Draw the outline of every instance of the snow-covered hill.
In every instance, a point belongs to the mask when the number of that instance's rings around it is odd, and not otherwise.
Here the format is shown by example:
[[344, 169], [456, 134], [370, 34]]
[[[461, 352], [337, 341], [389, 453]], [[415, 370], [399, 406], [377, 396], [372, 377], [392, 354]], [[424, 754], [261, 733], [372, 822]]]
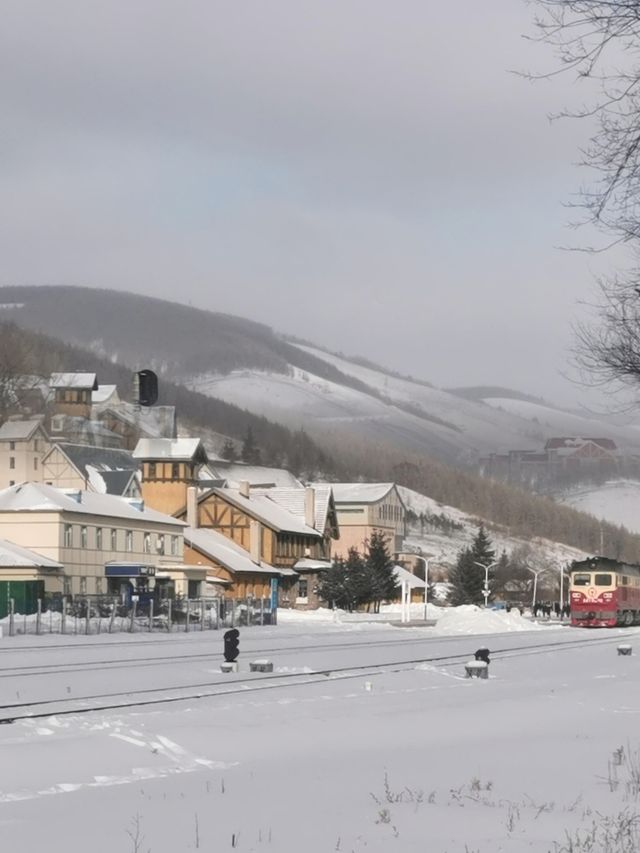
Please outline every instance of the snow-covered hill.
[[614, 425], [542, 404], [506, 398], [493, 398], [486, 402], [470, 400], [414, 380], [394, 376], [308, 346], [298, 347], [316, 362], [323, 361], [339, 374], [355, 380], [354, 388], [291, 365], [287, 374], [250, 369], [236, 370], [227, 374], [207, 373], [188, 377], [186, 381], [191, 388], [293, 426], [322, 431], [330, 430], [394, 444], [408, 450], [425, 452], [444, 461], [457, 464], [474, 463], [480, 456], [512, 449], [541, 449], [548, 437], [573, 435], [610, 437], [623, 449], [640, 451], [640, 433], [632, 427]]
[[[464, 547], [470, 545], [482, 520], [453, 507], [440, 504], [428, 497], [404, 487], [398, 487], [405, 506], [417, 516], [430, 517], [441, 517], [452, 523], [447, 531], [434, 524], [424, 524], [419, 521], [411, 524], [406, 542], [406, 550], [433, 556], [433, 566], [447, 568], [455, 564], [458, 553]], [[525, 540], [511, 535], [507, 529], [493, 524], [485, 524], [498, 556], [503, 550], [508, 553], [526, 546], [531, 548], [532, 553], [541, 565], [557, 565], [559, 569], [574, 560], [583, 559], [589, 555], [575, 548], [550, 540], [539, 538]]]
[[614, 480], [601, 485], [576, 488], [557, 496], [556, 500], [577, 510], [591, 514], [598, 518], [618, 525], [622, 525], [632, 532], [640, 533], [640, 482], [632, 480]]

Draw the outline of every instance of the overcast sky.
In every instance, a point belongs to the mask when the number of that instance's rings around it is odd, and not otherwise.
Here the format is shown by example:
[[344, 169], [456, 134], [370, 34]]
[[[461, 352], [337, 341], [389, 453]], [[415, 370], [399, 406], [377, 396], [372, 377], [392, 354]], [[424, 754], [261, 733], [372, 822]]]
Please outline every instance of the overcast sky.
[[551, 51], [522, 38], [532, 32], [533, 9], [522, 0], [436, 2], [432, 0], [265, 0], [252, 2], [207, 0], [3, 0], [0, 33], [0, 283], [75, 284], [135, 291], [245, 316], [351, 354], [360, 354], [441, 385], [502, 384], [573, 404], [583, 394], [564, 379], [573, 323], [585, 310], [577, 303], [593, 294], [593, 273], [610, 268], [614, 259], [560, 251], [558, 245], [589, 242], [566, 228], [572, 213], [563, 207], [587, 176], [574, 166], [587, 129], [578, 122], [548, 122], [547, 114], [584, 97], [570, 78], [531, 84], [509, 71], [553, 68]]

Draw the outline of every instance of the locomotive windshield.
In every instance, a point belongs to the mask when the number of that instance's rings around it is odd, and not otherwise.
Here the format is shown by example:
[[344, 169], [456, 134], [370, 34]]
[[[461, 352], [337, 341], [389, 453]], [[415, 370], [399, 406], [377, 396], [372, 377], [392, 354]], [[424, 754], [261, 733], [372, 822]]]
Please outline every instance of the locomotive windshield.
[[589, 586], [591, 583], [591, 575], [588, 573], [577, 573], [573, 575], [573, 584], [576, 586]]
[[612, 574], [601, 574], [595, 573], [595, 586], [610, 586], [612, 583]]

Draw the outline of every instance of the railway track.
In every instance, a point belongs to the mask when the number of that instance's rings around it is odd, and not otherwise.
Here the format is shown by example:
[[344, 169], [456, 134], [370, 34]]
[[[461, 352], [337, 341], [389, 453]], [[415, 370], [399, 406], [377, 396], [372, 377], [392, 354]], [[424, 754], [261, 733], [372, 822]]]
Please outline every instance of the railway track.
[[[422, 664], [432, 664], [441, 668], [467, 661], [472, 654], [469, 650], [462, 653], [413, 658], [381, 663], [376, 662], [340, 667], [320, 668], [312, 672], [284, 673], [245, 676], [237, 678], [226, 676], [222, 679], [185, 685], [172, 685], [134, 690], [122, 690], [70, 698], [66, 697], [0, 705], [0, 725], [14, 723], [21, 720], [45, 718], [53, 715], [62, 716], [176, 703], [287, 687], [324, 683], [328, 678], [337, 679], [359, 678], [391, 671], [397, 672], [411, 670]], [[514, 646], [491, 650], [492, 659], [497, 659], [540, 654], [618, 643], [620, 636], [608, 636]], [[478, 645], [478, 637], [464, 637], [472, 645]]]

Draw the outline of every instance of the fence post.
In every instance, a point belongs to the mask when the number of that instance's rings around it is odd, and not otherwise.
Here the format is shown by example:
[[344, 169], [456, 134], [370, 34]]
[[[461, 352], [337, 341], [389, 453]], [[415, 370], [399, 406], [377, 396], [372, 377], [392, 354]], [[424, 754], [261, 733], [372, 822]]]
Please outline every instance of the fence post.
[[235, 625], [235, 605], [236, 599], [232, 597], [231, 602], [232, 600], [231, 621], [231, 627], [232, 629]]
[[15, 631], [14, 626], [15, 600], [12, 597], [10, 600], [9, 627], [9, 636], [14, 636]]
[[132, 633], [134, 632], [134, 623], [136, 612], [136, 608], [137, 602], [133, 599], [131, 606], [131, 610], [130, 623], [129, 632]]
[[49, 614], [49, 633], [52, 634], [53, 632], [53, 609], [50, 601]]
[[185, 628], [185, 632], [189, 632], [189, 628], [190, 608], [190, 601], [188, 597], [187, 596], [186, 603], [186, 615]]
[[37, 601], [36, 627], [36, 635], [40, 635], [41, 631], [41, 624], [42, 604], [42, 600], [39, 598]]
[[201, 631], [203, 631], [205, 627], [205, 604], [203, 599], [201, 597], [200, 602], [200, 613]]
[[111, 606], [111, 610], [108, 628], [108, 633], [111, 634], [113, 630], [114, 618], [115, 618], [116, 604], [112, 602]]
[[88, 635], [91, 633], [90, 624], [90, 603], [87, 598], [85, 601], [86, 610], [85, 625], [85, 634]]
[[260, 602], [260, 625], [263, 626], [264, 624], [264, 598], [261, 597]]
[[149, 599], [149, 632], [152, 632], [153, 628], [153, 624], [154, 604], [153, 599]]
[[221, 600], [216, 598], [215, 600], [216, 604], [215, 606], [216, 618], [216, 630], [219, 630], [220, 614]]
[[66, 618], [67, 602], [67, 598], [63, 595], [62, 601], [61, 624], [61, 634], [65, 635], [66, 631]]
[[172, 599], [170, 598], [168, 599], [167, 616], [167, 626], [168, 632], [172, 632]]

